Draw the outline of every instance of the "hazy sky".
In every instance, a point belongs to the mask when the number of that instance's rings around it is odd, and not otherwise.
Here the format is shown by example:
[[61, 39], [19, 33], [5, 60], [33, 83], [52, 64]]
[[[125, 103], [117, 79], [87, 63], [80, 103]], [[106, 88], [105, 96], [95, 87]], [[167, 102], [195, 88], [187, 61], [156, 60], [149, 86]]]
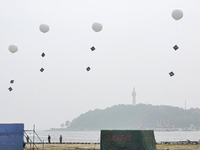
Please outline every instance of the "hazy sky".
[[[111, 106], [121, 104], [131, 104], [132, 100], [131, 93], [134, 86], [137, 94], [136, 102], [155, 105], [169, 105], [181, 107], [185, 107], [185, 99], [187, 103], [187, 108], [196, 107], [200, 107], [200, 19], [200, 0], [194, 0], [114, 0], [16, 0], [0, 0], [0, 67], [1, 71], [0, 78], [0, 123], [21, 122], [25, 124], [25, 129], [32, 129], [34, 123], [37, 129], [48, 129], [54, 127], [58, 127], [67, 120], [71, 121], [81, 114], [94, 109], [104, 109]], [[171, 16], [173, 9], [181, 9], [184, 14], [183, 18], [176, 22]], [[97, 21], [103, 25], [103, 30], [97, 33], [92, 30], [92, 24]], [[39, 31], [39, 26], [44, 23], [48, 24], [50, 28], [49, 32], [45, 34]], [[9, 44], [16, 44], [19, 48], [17, 53], [11, 54], [8, 50]], [[179, 47], [178, 51], [174, 51], [173, 46], [177, 44]], [[168, 75], [172, 71], [176, 74], [172, 78]], [[91, 69], [88, 73], [85, 68], [90, 65]], [[39, 71], [42, 66], [46, 70], [42, 73]], [[96, 50], [92, 52], [90, 48], [95, 45]], [[47, 55], [44, 58], [40, 56], [43, 52]], [[11, 79], [15, 80], [15, 84], [10, 84]], [[12, 93], [8, 89], [11, 85], [13, 89]]]

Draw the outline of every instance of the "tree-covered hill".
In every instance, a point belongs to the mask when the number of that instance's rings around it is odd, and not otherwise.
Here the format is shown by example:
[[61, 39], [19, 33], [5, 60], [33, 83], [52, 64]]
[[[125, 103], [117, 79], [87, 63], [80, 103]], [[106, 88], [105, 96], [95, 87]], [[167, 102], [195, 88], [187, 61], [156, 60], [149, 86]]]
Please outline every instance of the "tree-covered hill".
[[178, 107], [166, 106], [157, 106], [141, 104], [139, 104], [135, 106], [129, 105], [118, 105], [107, 108], [103, 110], [98, 109], [91, 111], [86, 112], [88, 113], [82, 114], [73, 120], [72, 121], [70, 125], [67, 129], [68, 130], [91, 130], [114, 129], [138, 129], [139, 127], [148, 128], [154, 128], [155, 124], [159, 122], [167, 122], [176, 127], [174, 128], [186, 128], [190, 126], [192, 123], [195, 127], [199, 128], [200, 126], [200, 109], [196, 108], [194, 110], [194, 108], [187, 110]]

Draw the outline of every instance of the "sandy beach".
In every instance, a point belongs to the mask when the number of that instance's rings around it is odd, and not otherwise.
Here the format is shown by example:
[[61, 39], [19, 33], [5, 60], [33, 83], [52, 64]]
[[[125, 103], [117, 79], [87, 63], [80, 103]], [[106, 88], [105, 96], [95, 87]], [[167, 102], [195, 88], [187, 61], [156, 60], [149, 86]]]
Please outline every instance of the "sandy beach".
[[[56, 149], [63, 150], [61, 149], [66, 150], [80, 149], [91, 150], [100, 150], [100, 144], [55, 144], [51, 143], [53, 144], [44, 144], [44, 150], [52, 150]], [[157, 149], [160, 150], [168, 150], [166, 149], [173, 150], [198, 150], [200, 149], [200, 145], [199, 144], [197, 145], [157, 145]], [[42, 149], [43, 149], [43, 144], [36, 144], [37, 148]], [[27, 144], [26, 147], [26, 149], [29, 149], [30, 148], [30, 144]]]
[[168, 145], [156, 145], [157, 149], [160, 150], [200, 150], [200, 145], [199, 144], [195, 145], [170, 145], [166, 144]]
[[[44, 146], [44, 150], [51, 149], [100, 149], [100, 144], [55, 144], [51, 143], [53, 144], [43, 144], [45, 145], [41, 144], [36, 144], [37, 148], [42, 149]], [[29, 149], [30, 147], [30, 144], [26, 144], [26, 148]], [[34, 146], [32, 145], [31, 145], [32, 148]]]

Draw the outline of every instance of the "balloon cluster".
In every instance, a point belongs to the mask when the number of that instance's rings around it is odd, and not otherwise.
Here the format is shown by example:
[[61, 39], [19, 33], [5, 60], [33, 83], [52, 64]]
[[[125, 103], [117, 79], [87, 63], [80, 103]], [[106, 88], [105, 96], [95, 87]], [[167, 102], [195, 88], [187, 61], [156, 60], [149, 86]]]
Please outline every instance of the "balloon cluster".
[[[177, 9], [176, 9], [172, 12], [171, 16], [172, 14], [173, 19], [178, 20], [180, 20], [183, 16], [183, 12], [181, 10]], [[101, 23], [95, 22], [92, 24], [92, 28], [95, 32], [99, 32], [101, 31], [103, 27]], [[43, 33], [47, 33], [50, 29], [48, 25], [46, 24], [42, 24], [39, 26], [39, 30]], [[11, 44], [8, 48], [11, 53], [16, 53], [18, 51], [18, 47], [14, 44]], [[169, 74], [171, 77], [175, 75], [173, 71], [172, 70]], [[179, 48], [176, 44], [173, 48], [175, 49], [173, 50], [177, 50]], [[90, 51], [94, 51], [96, 49], [93, 45], [90, 49], [92, 50]], [[92, 70], [91, 69], [89, 66], [85, 69], [88, 71]], [[40, 55], [43, 57], [45, 57], [45, 53], [44, 52]], [[13, 90], [12, 87], [7, 88], [10, 90], [8, 91], [12, 91]], [[43, 72], [44, 70], [44, 68], [41, 68], [40, 71]], [[9, 82], [13, 84], [14, 82], [14, 80], [12, 80]]]
[[[39, 30], [43, 33], [47, 33], [49, 30], [49, 26], [46, 24], [42, 24], [39, 26]], [[9, 45], [8, 50], [12, 53], [16, 53], [18, 51], [18, 47], [14, 44], [10, 44], [12, 45]], [[8, 90], [11, 91], [14, 89], [11, 87], [9, 87]], [[43, 54], [40, 56], [44, 57], [45, 55], [45, 53], [41, 53]], [[44, 68], [41, 68], [40, 71], [43, 72], [44, 70]], [[11, 80], [10, 83], [13, 84], [14, 82], [14, 80]]]
[[[92, 28], [95, 32], [99, 32], [101, 31], [103, 27], [102, 24], [95, 22], [94, 24], [93, 22]], [[42, 24], [39, 26], [39, 30], [43, 33], [45, 33], [49, 32], [50, 29], [48, 25], [46, 24]], [[18, 51], [18, 47], [14, 44], [11, 44], [8, 48], [11, 53], [16, 53]], [[43, 57], [45, 57], [46, 54], [44, 52], [40, 55]], [[40, 68], [40, 72], [43, 72], [44, 70], [44, 68]], [[92, 48], [91, 46], [91, 50], [94, 51], [95, 49], [94, 45]], [[9, 87], [8, 90], [11, 91], [13, 90], [12, 87]], [[92, 68], [88, 67], [86, 69], [87, 71], [91, 71], [89, 70]], [[14, 83], [14, 80], [11, 80], [10, 83]]]

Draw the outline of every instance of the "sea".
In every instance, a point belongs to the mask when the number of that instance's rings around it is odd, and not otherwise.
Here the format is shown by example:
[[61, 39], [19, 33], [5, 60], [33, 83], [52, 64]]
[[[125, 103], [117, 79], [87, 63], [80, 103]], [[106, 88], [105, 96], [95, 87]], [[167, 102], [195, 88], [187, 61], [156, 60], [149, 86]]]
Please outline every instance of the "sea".
[[[49, 134], [51, 137], [51, 142], [59, 142], [59, 138], [62, 134], [63, 142], [85, 142], [90, 143], [88, 142], [95, 143], [100, 143], [100, 131], [36, 131], [35, 130], [36, 134], [34, 132], [30, 131], [26, 131], [26, 132], [32, 141], [34, 136], [34, 142], [46, 142], [48, 141], [47, 138]], [[200, 131], [172, 131], [158, 132], [154, 131], [154, 133], [155, 139], [157, 143], [163, 142], [188, 141], [186, 140], [195, 141], [200, 141]]]

